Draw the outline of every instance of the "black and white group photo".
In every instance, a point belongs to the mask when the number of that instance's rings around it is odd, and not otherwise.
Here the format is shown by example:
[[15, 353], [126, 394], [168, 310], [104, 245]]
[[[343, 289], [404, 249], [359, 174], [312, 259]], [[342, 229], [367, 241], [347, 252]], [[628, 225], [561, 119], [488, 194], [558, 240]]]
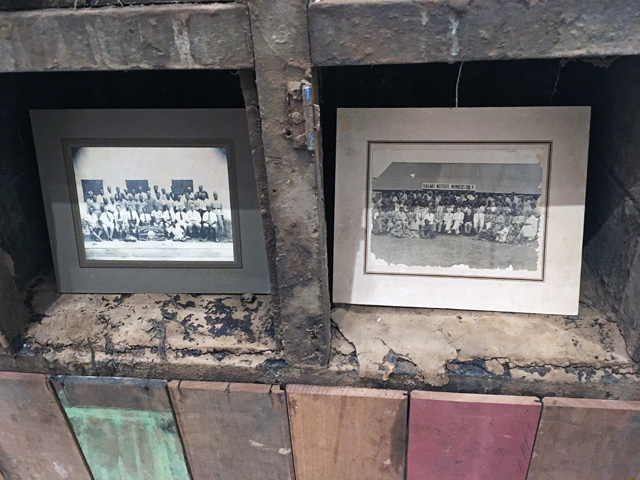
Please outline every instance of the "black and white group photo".
[[451, 153], [449, 161], [397, 161], [386, 159], [372, 171], [378, 174], [370, 179], [369, 230], [370, 238], [369, 242], [370, 254], [378, 261], [411, 267], [447, 267], [464, 266], [470, 269], [535, 271], [538, 267], [543, 237], [544, 208], [542, 198], [543, 168], [537, 163], [507, 163], [503, 152], [501, 163], [491, 163], [486, 151], [479, 156], [483, 161], [476, 163], [465, 161], [469, 156], [468, 152], [458, 162]]
[[80, 224], [86, 260], [151, 261], [233, 261], [234, 257], [228, 162], [224, 148], [204, 147], [84, 147], [74, 149], [73, 160]]

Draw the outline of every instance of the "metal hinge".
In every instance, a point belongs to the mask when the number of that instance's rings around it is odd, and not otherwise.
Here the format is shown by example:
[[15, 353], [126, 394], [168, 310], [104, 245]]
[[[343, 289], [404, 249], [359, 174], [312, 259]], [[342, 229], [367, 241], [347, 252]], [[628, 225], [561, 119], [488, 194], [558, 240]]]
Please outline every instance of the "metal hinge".
[[288, 98], [290, 131], [286, 133], [290, 135], [294, 143], [294, 148], [306, 149], [310, 151], [314, 151], [317, 144], [318, 133], [320, 129], [320, 110], [318, 105], [313, 103], [313, 88], [311, 84], [305, 80], [301, 82], [291, 82], [288, 87]]

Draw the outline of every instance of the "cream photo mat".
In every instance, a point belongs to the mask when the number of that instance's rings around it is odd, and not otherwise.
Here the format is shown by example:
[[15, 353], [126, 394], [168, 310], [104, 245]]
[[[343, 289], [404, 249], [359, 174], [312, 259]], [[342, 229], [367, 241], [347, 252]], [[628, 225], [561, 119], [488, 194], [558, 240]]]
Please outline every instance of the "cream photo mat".
[[[334, 251], [333, 299], [335, 303], [462, 309], [574, 315], [578, 310], [590, 111], [589, 107], [519, 107], [513, 108], [407, 109], [338, 109], [335, 222]], [[409, 272], [381, 273], [366, 273], [368, 198], [369, 186], [368, 157], [371, 144], [386, 142], [392, 144], [412, 143], [417, 144], [548, 144], [550, 153], [548, 162], [544, 235], [543, 276], [534, 278], [478, 278], [459, 276], [455, 274], [428, 275]]]

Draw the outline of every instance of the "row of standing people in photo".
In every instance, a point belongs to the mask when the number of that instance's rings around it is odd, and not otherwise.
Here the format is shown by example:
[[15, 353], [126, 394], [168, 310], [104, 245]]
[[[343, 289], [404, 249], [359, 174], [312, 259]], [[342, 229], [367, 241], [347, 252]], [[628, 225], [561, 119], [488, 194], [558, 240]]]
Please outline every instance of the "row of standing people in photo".
[[149, 186], [145, 191], [140, 185], [137, 190], [121, 189], [108, 186], [106, 192], [102, 189], [96, 192], [90, 191], [86, 192], [85, 207], [85, 213], [90, 206], [96, 211], [100, 210], [103, 205], [107, 211], [116, 212], [116, 205], [120, 205], [121, 210], [128, 210], [132, 205], [138, 214], [142, 214], [142, 208], [146, 207], [149, 214], [157, 207], [162, 211], [165, 206], [184, 208], [188, 209], [192, 204], [198, 210], [203, 212], [208, 204], [212, 205], [214, 211], [219, 212], [222, 216], [223, 203], [219, 200], [217, 192], [212, 193], [213, 197], [209, 198], [209, 194], [201, 184], [195, 192], [189, 187], [182, 193], [177, 192], [173, 186], [168, 190], [154, 185], [152, 190]]
[[[477, 194], [473, 192], [459, 193], [424, 192], [404, 192], [385, 194], [374, 200], [372, 234], [386, 234], [401, 238], [434, 238], [440, 234], [449, 234], [473, 236], [480, 239], [503, 243], [524, 243], [534, 241], [539, 234], [540, 214], [536, 196], [516, 195]], [[427, 194], [430, 201], [426, 202]]]

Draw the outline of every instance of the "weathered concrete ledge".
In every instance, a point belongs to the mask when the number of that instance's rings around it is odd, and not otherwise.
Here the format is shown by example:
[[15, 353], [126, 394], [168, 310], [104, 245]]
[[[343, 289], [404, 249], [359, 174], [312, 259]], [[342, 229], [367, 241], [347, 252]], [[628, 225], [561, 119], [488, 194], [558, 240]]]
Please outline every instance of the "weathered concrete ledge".
[[605, 297], [589, 270], [585, 268], [580, 313], [574, 317], [441, 310], [342, 306], [333, 311], [331, 358], [329, 367], [288, 364], [276, 344], [268, 296], [249, 297], [200, 295], [58, 295], [52, 282], [40, 283], [29, 298], [33, 322], [27, 332], [24, 347], [17, 356], [0, 355], [0, 369], [55, 374], [69, 374], [273, 383], [299, 383], [362, 386], [405, 389], [432, 389], [465, 392], [564, 396], [640, 400], [640, 368], [628, 356], [612, 310], [601, 300]]
[[451, 62], [476, 60], [631, 55], [640, 53], [640, 11], [636, 0], [526, 0], [518, 1], [482, 0], [319, 0], [309, 4], [309, 20], [312, 60], [315, 66]]
[[359, 377], [385, 382], [395, 377], [413, 388], [417, 383], [459, 391], [474, 390], [471, 385], [493, 384], [498, 391], [521, 392], [565, 392], [579, 387], [604, 392], [615, 383], [621, 386], [617, 394], [610, 391], [605, 395], [637, 397], [640, 392], [640, 368], [629, 356], [614, 313], [605, 300], [606, 296], [590, 270], [586, 266], [583, 270], [580, 310], [578, 316], [536, 315], [420, 309], [344, 306], [333, 311], [334, 335], [333, 349], [335, 365], [352, 369]]
[[249, 17], [246, 4], [211, 4], [207, 5], [181, 5], [126, 7], [110, 7], [98, 9], [54, 9], [20, 12], [0, 12], [0, 72], [37, 71], [162, 69], [229, 69], [254, 68]]
[[166, 363], [178, 365], [194, 364], [236, 366], [254, 368], [268, 360], [278, 359], [280, 354], [277, 347], [269, 296], [170, 295], [164, 294], [102, 295], [58, 295], [54, 284], [49, 280], [41, 283], [31, 290], [29, 301], [34, 322], [25, 334], [26, 350], [38, 356], [46, 363], [55, 363], [90, 372], [100, 365], [118, 361], [129, 363]]

